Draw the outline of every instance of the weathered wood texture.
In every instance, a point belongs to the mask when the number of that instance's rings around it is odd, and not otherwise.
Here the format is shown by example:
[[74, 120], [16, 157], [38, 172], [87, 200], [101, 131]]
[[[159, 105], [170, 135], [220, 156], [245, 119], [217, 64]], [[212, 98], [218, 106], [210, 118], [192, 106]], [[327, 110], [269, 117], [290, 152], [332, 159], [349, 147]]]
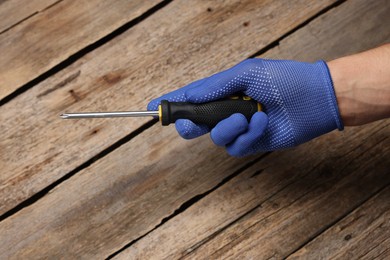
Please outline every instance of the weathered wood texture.
[[290, 259], [313, 259], [317, 258], [340, 259], [390, 259], [390, 253], [390, 187], [388, 187], [349, 215], [344, 219], [319, 236], [313, 241], [290, 257]]
[[[207, 136], [191, 142], [181, 140], [173, 128], [154, 125], [108, 155], [59, 185], [43, 198], [0, 223], [0, 232], [5, 238], [0, 247], [1, 257], [21, 258], [36, 255], [47, 257], [107, 256], [133, 240], [138, 238], [151, 230], [188, 200], [213, 188], [224, 179], [239, 171], [245, 162], [254, 158], [237, 159], [229, 158], [222, 150], [212, 145]], [[335, 132], [290, 151], [279, 152], [268, 156], [257, 162], [258, 168], [253, 167], [248, 170], [253, 180], [245, 180], [241, 190], [244, 199], [256, 197], [252, 193], [261, 192], [263, 188], [271, 189], [281, 181], [291, 185], [273, 196], [268, 192], [263, 194], [268, 210], [283, 204], [299, 214], [300, 207], [288, 200], [290, 196], [311, 209], [310, 226], [308, 233], [300, 234], [299, 241], [305, 241], [321, 228], [325, 227], [336, 217], [345, 214], [361, 203], [388, 182], [388, 175], [383, 174], [389, 165], [381, 156], [389, 156], [388, 141], [389, 129], [388, 120], [364, 127], [348, 129], [345, 133]], [[310, 33], [306, 28], [317, 29], [339, 23], [334, 29], [342, 28], [346, 30], [358, 27], [355, 33], [370, 36], [371, 42], [337, 41], [343, 35], [330, 30], [319, 38], [328, 41], [331, 48], [317, 56], [320, 46], [302, 37], [300, 46], [307, 46], [308, 59], [328, 58], [333, 55], [333, 48], [343, 44], [349, 44], [359, 50], [372, 47], [386, 40], [380, 36], [386, 12], [382, 13], [383, 3], [373, 9], [362, 1], [350, 1], [331, 11], [312, 22], [310, 27], [304, 27], [281, 43], [279, 53], [285, 48], [300, 48], [286, 44], [296, 35]], [[204, 72], [207, 62], [200, 59], [204, 53], [194, 53], [195, 68], [183, 61], [182, 65], [163, 66], [167, 75], [177, 75], [182, 67], [191, 72], [182, 73], [186, 81], [193, 76], [204, 76], [225, 66], [215, 64], [224, 61], [224, 55], [212, 58], [210, 65], [211, 71]], [[112, 87], [106, 97], [98, 97], [103, 104], [93, 99], [83, 105], [107, 108], [124, 106], [119, 100], [125, 96], [125, 89], [116, 94]], [[167, 8], [177, 8], [175, 1], [142, 23], [144, 31], [153, 24], [154, 19], [166, 17]], [[185, 240], [186, 249], [195, 249], [194, 243], [200, 245], [192, 233], [187, 241], [179, 232], [187, 227], [176, 226], [176, 232], [170, 236]], [[75, 124], [69, 129], [62, 123], [64, 136], [77, 135], [68, 133], [77, 129], [82, 133], [82, 127], [91, 127], [89, 131], [94, 130], [93, 125], [100, 121]], [[165, 85], [155, 91], [153, 96], [183, 83], [179, 79], [164, 79]], [[118, 120], [118, 126], [106, 126], [113, 136], [115, 130], [121, 131], [129, 125], [136, 126], [136, 122]], [[344, 199], [322, 220], [317, 223], [317, 214], [329, 210], [329, 203], [337, 202], [340, 194]], [[221, 224], [209, 233], [214, 233], [235, 217], [228, 213], [226, 219], [221, 214], [216, 216]], [[268, 218], [274, 220], [276, 230], [282, 227], [290, 228], [288, 219]], [[226, 52], [234, 64], [241, 56], [233, 48], [239, 45], [233, 41], [232, 53]], [[199, 214], [203, 212], [202, 221], [213, 221], [208, 213], [211, 208], [205, 207], [198, 210]], [[157, 229], [165, 228], [185, 216], [186, 210]], [[78, 63], [62, 73], [57, 80], [78, 71]], [[285, 255], [298, 247], [298, 243], [291, 240]], [[252, 201], [240, 200], [243, 215], [247, 210], [246, 204], [251, 205]], [[138, 247], [155, 234], [153, 232], [136, 243]], [[250, 213], [242, 221], [249, 220], [258, 219], [256, 213]], [[134, 97], [141, 98], [149, 88], [134, 93]], [[158, 86], [158, 79], [149, 78], [150, 87]], [[261, 186], [261, 179], [266, 177], [271, 179], [268, 185]], [[212, 44], [206, 48], [211, 54], [218, 55]], [[95, 59], [104, 53], [110, 47], [103, 47], [101, 52], [96, 54]], [[122, 44], [128, 35], [122, 35], [116, 44]], [[314, 210], [321, 202], [328, 206]], [[361, 157], [368, 160], [366, 164], [359, 164]], [[118, 103], [109, 103], [108, 94]], [[302, 224], [301, 218], [293, 218], [295, 223]], [[211, 240], [200, 248], [214, 245]], [[143, 100], [134, 106], [145, 105], [147, 101]], [[178, 8], [176, 19], [184, 12]], [[234, 179], [221, 187], [232, 184], [238, 180]], [[194, 226], [199, 222], [191, 215]], [[260, 169], [265, 170], [259, 175], [254, 174]], [[57, 98], [70, 90], [67, 89], [60, 93]], [[366, 191], [359, 192], [363, 183]], [[234, 200], [238, 197], [231, 196], [226, 199]], [[105, 135], [100, 135], [95, 141], [102, 139]], [[87, 57], [79, 63], [86, 64]], [[176, 71], [167, 70], [174, 66]], [[247, 176], [244, 172], [237, 177]], [[206, 4], [200, 10], [208, 9]], [[78, 84], [89, 79], [85, 77]], [[40, 89], [33, 96], [44, 91]], [[207, 32], [212, 29], [202, 27]], [[273, 56], [272, 51], [265, 56]], [[227, 66], [233, 65], [227, 60]], [[238, 228], [232, 224], [229, 228]], [[270, 165], [266, 170], [263, 165]], [[285, 237], [274, 237], [280, 240]], [[76, 139], [82, 144], [82, 139]], [[199, 249], [194, 254], [201, 253]], [[353, 6], [354, 12], [349, 11]]]
[[[329, 60], [359, 52], [372, 48], [390, 41], [390, 32], [389, 28], [390, 20], [390, 2], [381, 0], [372, 2], [357, 0], [353, 0], [345, 3], [341, 6], [332, 11], [331, 18], [327, 15], [323, 15], [317, 18], [315, 22], [307, 24], [303, 29], [282, 41], [270, 52], [264, 56], [276, 59], [297, 59], [307, 61], [313, 61], [313, 59], [322, 59]], [[315, 57], [309, 50], [315, 48]], [[323, 27], [318, 25], [325, 22]]]
[[23, 0], [6, 0], [4, 1], [0, 1], [0, 34], [6, 30], [7, 30], [19, 23], [48, 8], [54, 4], [60, 1], [58, 0], [31, 0], [27, 1]]
[[5, 212], [66, 174], [145, 123], [148, 119], [136, 119], [64, 121], [57, 116], [64, 111], [77, 111], [138, 110], [145, 107], [150, 99], [186, 84], [195, 79], [204, 77], [235, 64], [254, 53], [318, 12], [333, 2], [332, 0], [316, 1], [300, 1], [288, 2], [286, 11], [280, 12], [286, 5], [286, 1], [231, 1], [201, 1], [189, 6], [187, 1], [174, 1], [151, 16], [100, 48], [90, 53], [70, 66], [4, 105], [0, 109], [0, 119], [2, 126], [0, 163], [3, 167], [0, 177], [0, 196], [2, 200], [0, 207], [0, 214]]
[[[388, 173], [390, 162], [382, 159], [390, 157], [390, 122], [381, 122], [365, 127], [349, 129], [343, 136], [336, 132], [300, 147], [292, 151], [275, 152], [261, 160], [206, 197], [137, 242], [117, 257], [121, 259], [174, 259], [185, 256], [195, 259], [236, 259], [242, 256], [252, 259], [267, 259], [272, 256], [278, 259], [285, 257], [335, 220], [355, 207], [380, 189], [390, 184], [390, 177]], [[364, 143], [355, 142], [364, 139]]]
[[150, 0], [146, 1], [138, 0], [134, 1], [128, 0], [115, 1], [115, 5], [111, 1], [97, 0], [80, 1], [76, 0], [67, 0], [58, 3], [51, 8], [32, 17], [27, 21], [16, 26], [0, 35], [0, 50], [2, 50], [0, 62], [0, 100], [20, 87], [56, 65], [70, 56], [82, 48], [96, 41], [120, 26], [140, 15], [160, 1], [158, 0]]

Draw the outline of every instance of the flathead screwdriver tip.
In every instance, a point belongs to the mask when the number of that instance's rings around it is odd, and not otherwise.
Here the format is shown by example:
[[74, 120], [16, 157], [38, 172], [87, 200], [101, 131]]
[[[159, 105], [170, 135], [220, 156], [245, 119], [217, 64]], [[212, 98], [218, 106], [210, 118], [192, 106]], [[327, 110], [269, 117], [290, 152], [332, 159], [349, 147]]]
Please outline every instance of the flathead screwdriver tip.
[[68, 117], [68, 115], [66, 114], [60, 114], [60, 117], [63, 119], [67, 119]]

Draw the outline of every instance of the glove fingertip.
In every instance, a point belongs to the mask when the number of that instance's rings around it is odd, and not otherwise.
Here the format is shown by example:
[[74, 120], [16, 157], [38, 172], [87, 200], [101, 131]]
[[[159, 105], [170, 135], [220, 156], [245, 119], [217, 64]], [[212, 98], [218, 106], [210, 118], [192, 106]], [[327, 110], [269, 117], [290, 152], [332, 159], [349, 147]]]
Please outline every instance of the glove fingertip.
[[180, 119], [175, 122], [176, 129], [180, 136], [185, 139], [191, 139], [196, 138], [209, 132], [209, 130], [207, 126], [197, 125], [192, 122], [192, 121], [184, 119]]
[[237, 149], [235, 149], [231, 147], [227, 147], [226, 150], [227, 151], [229, 155], [234, 157], [239, 158], [244, 156], [245, 155], [241, 153], [243, 152]]
[[251, 123], [252, 127], [256, 128], [260, 136], [265, 131], [268, 125], [269, 121], [269, 119], [267, 115], [263, 112], [257, 112], [252, 116]]
[[231, 156], [238, 157], [243, 157], [253, 153], [252, 146], [264, 133], [268, 125], [268, 116], [263, 112], [256, 112], [252, 117], [248, 127], [248, 131], [237, 138], [234, 143], [227, 146], [227, 151]]
[[226, 146], [226, 151], [227, 151], [229, 155], [234, 157], [239, 158], [247, 156], [253, 154], [253, 151], [247, 148], [248, 149], [241, 149], [236, 146]]
[[248, 123], [246, 117], [241, 114], [237, 113], [235, 114], [234, 114], [228, 118], [218, 123], [211, 131], [210, 136], [212, 140], [216, 145], [220, 146], [224, 146], [231, 142], [240, 134], [246, 131], [248, 126]]

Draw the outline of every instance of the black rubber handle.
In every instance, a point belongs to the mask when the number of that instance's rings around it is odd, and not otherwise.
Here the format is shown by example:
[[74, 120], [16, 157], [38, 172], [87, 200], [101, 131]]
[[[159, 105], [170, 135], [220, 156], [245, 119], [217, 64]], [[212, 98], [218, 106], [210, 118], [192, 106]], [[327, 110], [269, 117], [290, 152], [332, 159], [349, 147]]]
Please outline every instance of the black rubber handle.
[[197, 124], [202, 124], [212, 128], [219, 122], [235, 113], [240, 113], [244, 115], [249, 122], [254, 113], [261, 110], [261, 107], [257, 101], [243, 97], [238, 97], [234, 99], [224, 99], [206, 103], [198, 104], [183, 102], [170, 102], [166, 100], [161, 101], [161, 119], [162, 125], [168, 125], [175, 122], [178, 119], [188, 119]]

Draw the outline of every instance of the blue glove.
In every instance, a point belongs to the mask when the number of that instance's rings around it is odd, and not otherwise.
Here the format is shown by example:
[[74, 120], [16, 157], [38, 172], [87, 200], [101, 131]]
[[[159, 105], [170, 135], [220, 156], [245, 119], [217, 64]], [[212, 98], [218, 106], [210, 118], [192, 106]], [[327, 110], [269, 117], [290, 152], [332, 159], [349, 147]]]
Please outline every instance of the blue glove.
[[263, 105], [264, 112], [255, 113], [249, 123], [243, 115], [235, 114], [220, 122], [212, 129], [202, 125], [197, 125], [188, 120], [181, 119], [176, 121], [176, 129], [183, 138], [189, 139], [197, 137], [211, 131], [211, 138], [216, 145], [225, 146], [229, 154], [235, 156], [243, 156], [263, 151], [269, 151], [293, 147], [338, 128], [340, 131], [344, 128], [339, 112], [332, 82], [328, 68], [324, 61], [319, 61], [315, 63], [308, 63], [284, 60], [248, 59], [227, 70], [192, 83], [182, 88], [151, 101], [148, 106], [148, 110], [156, 110], [161, 100], [166, 100], [174, 102], [184, 102], [201, 103], [216, 100], [240, 92], [255, 99]]

